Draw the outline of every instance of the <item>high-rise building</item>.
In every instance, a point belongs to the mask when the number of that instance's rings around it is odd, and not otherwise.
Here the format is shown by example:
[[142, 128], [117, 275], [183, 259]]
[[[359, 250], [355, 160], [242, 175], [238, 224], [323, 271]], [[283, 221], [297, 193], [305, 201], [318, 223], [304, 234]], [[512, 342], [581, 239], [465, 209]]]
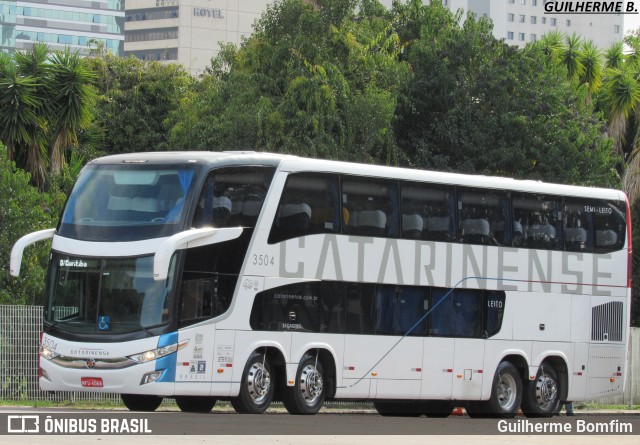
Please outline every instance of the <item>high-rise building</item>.
[[121, 55], [124, 48], [124, 0], [34, 0], [22, 1], [0, 0], [0, 51], [7, 52], [31, 48], [35, 42], [42, 42], [57, 50], [68, 47], [81, 53], [89, 53], [88, 43], [92, 40], [104, 45], [105, 49], [116, 55]]
[[[494, 26], [493, 33], [496, 38], [504, 39], [506, 43], [522, 47], [528, 43], [538, 40], [547, 33], [557, 31], [569, 36], [575, 33], [586, 40], [591, 40], [598, 48], [607, 49], [613, 42], [622, 40], [629, 31], [637, 30], [640, 25], [640, 14], [636, 11], [626, 12], [628, 2], [560, 1], [538, 0], [442, 0], [443, 4], [454, 12], [461, 9], [478, 17], [486, 17], [492, 20]], [[380, 0], [385, 6], [390, 7], [393, 0]], [[618, 8], [619, 10], [605, 11], [603, 4], [607, 4], [606, 8]], [[423, 1], [428, 4], [429, 0]]]
[[193, 74], [198, 74], [210, 65], [210, 61], [220, 50], [219, 42], [240, 44], [242, 36], [250, 35], [253, 31], [252, 25], [266, 9], [272, 0], [126, 0], [125, 40], [125, 55], [133, 55], [144, 60], [157, 60], [181, 64]]

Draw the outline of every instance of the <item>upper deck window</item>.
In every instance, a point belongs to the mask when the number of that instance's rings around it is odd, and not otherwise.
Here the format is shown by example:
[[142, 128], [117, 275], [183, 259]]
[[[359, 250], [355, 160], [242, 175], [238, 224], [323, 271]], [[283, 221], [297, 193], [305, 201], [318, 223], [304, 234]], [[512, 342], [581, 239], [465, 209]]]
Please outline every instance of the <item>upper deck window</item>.
[[260, 212], [275, 170], [271, 167], [251, 166], [229, 167], [216, 169], [209, 174], [203, 186], [198, 199], [191, 226], [196, 228], [205, 227], [255, 227]]
[[181, 165], [154, 166], [140, 165], [94, 165], [85, 169], [77, 181], [69, 198], [62, 217], [59, 232], [60, 236], [90, 241], [130, 241], [169, 236], [182, 230], [187, 202], [197, 173], [195, 166]]

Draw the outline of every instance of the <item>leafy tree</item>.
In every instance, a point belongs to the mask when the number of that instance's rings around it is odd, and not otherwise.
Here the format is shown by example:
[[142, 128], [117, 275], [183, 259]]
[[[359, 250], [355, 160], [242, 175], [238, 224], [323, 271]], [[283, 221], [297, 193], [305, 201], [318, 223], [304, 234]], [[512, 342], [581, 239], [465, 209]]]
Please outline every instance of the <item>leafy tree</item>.
[[307, 2], [300, 0], [283, 0], [270, 5], [256, 25], [254, 34], [237, 49], [230, 46], [225, 47], [195, 91], [186, 98], [172, 118], [171, 145], [219, 149], [262, 149], [318, 157], [355, 160], [367, 162], [397, 163], [399, 158], [393, 130], [393, 123], [397, 92], [409, 74], [409, 67], [397, 58], [402, 49], [388, 11], [377, 2], [348, 0]]
[[618, 184], [618, 179], [612, 164], [611, 142], [606, 137], [604, 122], [594, 111], [592, 104], [583, 100], [572, 84], [566, 80], [566, 71], [550, 60], [550, 45], [544, 50], [536, 46], [522, 51], [494, 39], [490, 21], [469, 17], [461, 24], [462, 16], [452, 14], [439, 3], [424, 7], [418, 0], [395, 6], [403, 19], [401, 35], [410, 42], [404, 54], [413, 69], [414, 76], [403, 92], [397, 112], [397, 141], [417, 167], [545, 180], [553, 182], [606, 185]]
[[164, 65], [157, 62], [145, 62], [134, 57], [122, 58], [107, 54], [98, 57], [90, 58], [88, 63], [97, 76], [94, 85], [97, 90], [96, 116], [100, 127], [104, 129], [104, 150], [108, 153], [120, 153], [146, 151], [161, 151], [167, 149], [168, 132], [165, 128], [164, 122], [172, 111], [177, 109], [180, 102], [195, 80], [180, 66], [173, 64]]
[[20, 278], [9, 277], [9, 261], [11, 248], [18, 238], [33, 231], [54, 227], [57, 222], [57, 217], [64, 202], [65, 197], [63, 193], [54, 190], [44, 194], [30, 184], [30, 175], [15, 166], [15, 162], [9, 160], [6, 148], [0, 144], [0, 184], [3, 191], [0, 195], [0, 304], [43, 304], [46, 268], [50, 246], [46, 243], [38, 243], [25, 249]]

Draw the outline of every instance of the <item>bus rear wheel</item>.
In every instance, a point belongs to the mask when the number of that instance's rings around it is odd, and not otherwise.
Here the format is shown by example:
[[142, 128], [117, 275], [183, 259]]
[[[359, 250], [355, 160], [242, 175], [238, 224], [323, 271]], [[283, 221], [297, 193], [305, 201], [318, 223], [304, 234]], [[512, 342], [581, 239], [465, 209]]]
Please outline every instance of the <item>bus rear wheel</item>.
[[148, 395], [126, 394], [121, 394], [121, 398], [124, 404], [130, 411], [153, 412], [159, 407], [163, 400], [163, 398], [158, 396]]
[[467, 405], [466, 410], [467, 414], [473, 418], [514, 418], [523, 398], [522, 381], [517, 369], [511, 362], [504, 361], [499, 364], [493, 380], [491, 395], [489, 401], [477, 402], [471, 402]]
[[522, 409], [524, 413], [527, 417], [552, 417], [559, 409], [560, 397], [560, 386], [557, 374], [551, 365], [544, 363], [540, 366], [535, 381], [529, 381], [527, 387], [523, 402]]
[[273, 370], [265, 352], [261, 353], [254, 351], [250, 357], [245, 367], [242, 377], [240, 392], [238, 396], [231, 399], [231, 403], [236, 412], [243, 414], [260, 414], [266, 411], [273, 399], [275, 388], [275, 382]]
[[176, 396], [175, 399], [177, 405], [182, 412], [201, 413], [207, 413], [211, 411], [215, 405], [218, 399], [212, 397], [196, 396]]
[[284, 388], [283, 395], [283, 402], [285, 407], [290, 414], [316, 414], [321, 408], [324, 401], [326, 390], [324, 382], [324, 369], [319, 357], [307, 353], [303, 356], [296, 373], [294, 386]]

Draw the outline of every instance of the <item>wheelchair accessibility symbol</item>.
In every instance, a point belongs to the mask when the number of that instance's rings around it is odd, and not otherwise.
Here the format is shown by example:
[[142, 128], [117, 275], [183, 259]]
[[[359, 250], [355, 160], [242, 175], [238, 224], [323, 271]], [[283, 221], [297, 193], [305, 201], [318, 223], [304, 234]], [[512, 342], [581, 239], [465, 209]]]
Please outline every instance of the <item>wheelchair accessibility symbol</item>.
[[98, 321], [98, 329], [101, 331], [106, 331], [110, 330], [110, 316], [99, 316]]

